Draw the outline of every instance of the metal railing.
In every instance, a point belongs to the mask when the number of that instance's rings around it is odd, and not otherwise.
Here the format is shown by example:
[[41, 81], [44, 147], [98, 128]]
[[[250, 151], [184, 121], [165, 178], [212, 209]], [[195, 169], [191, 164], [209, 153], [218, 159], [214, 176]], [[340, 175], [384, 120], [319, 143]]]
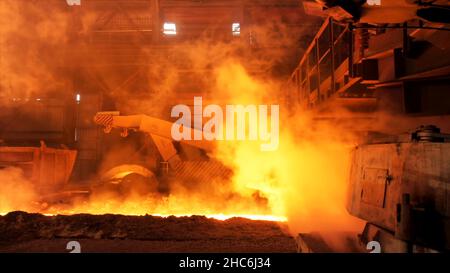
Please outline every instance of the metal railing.
[[299, 64], [291, 75], [289, 82], [290, 89], [289, 99], [290, 103], [298, 104], [303, 108], [310, 108], [325, 100], [335, 93], [336, 93], [340, 86], [345, 84], [348, 79], [347, 75], [351, 66], [352, 50], [352, 32], [349, 26], [336, 23], [332, 18], [326, 19], [303, 56]]

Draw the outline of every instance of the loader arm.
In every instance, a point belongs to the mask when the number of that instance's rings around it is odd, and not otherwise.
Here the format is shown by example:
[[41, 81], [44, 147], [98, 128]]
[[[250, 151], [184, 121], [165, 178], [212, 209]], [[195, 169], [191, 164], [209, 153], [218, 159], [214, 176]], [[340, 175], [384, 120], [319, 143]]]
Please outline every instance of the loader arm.
[[[139, 131], [147, 133], [151, 136], [160, 153], [164, 160], [170, 163], [170, 160], [177, 157], [177, 151], [174, 146], [171, 131], [173, 123], [168, 121], [141, 114], [139, 115], [133, 115], [121, 116], [119, 112], [98, 112], [94, 118], [94, 122], [105, 127], [104, 132], [109, 133], [114, 128], [122, 129], [123, 131], [121, 135], [126, 138], [129, 130]], [[182, 140], [179, 142], [190, 145], [209, 152], [213, 150], [214, 146], [213, 142], [205, 140]], [[191, 129], [193, 133], [197, 129]]]

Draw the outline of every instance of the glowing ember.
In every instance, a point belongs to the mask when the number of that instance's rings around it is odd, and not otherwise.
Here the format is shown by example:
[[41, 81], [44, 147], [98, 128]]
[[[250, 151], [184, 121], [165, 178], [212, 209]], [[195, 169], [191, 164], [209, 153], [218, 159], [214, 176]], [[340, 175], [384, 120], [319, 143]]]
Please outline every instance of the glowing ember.
[[[286, 222], [288, 221], [286, 217], [282, 216], [264, 215], [231, 215], [217, 214], [213, 215], [200, 215], [209, 218], [224, 221], [233, 218], [244, 218], [252, 220], [270, 221], [277, 222]], [[183, 214], [171, 215], [157, 214], [153, 214], [150, 216], [163, 217], [161, 218], [174, 217], [186, 217], [197, 216], [194, 214]], [[147, 214], [128, 214], [126, 215], [135, 216], [143, 216]], [[59, 214], [53, 214], [45, 213], [43, 215], [48, 216], [52, 216], [61, 215]], [[0, 216], [4, 216], [9, 213], [7, 212], [0, 212]]]

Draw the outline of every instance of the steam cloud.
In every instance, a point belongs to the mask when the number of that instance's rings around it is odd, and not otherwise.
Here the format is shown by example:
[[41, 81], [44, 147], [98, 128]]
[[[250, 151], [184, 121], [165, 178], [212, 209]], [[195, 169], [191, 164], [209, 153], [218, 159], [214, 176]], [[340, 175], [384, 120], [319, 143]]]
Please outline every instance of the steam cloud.
[[[301, 231], [355, 228], [355, 220], [346, 213], [344, 207], [348, 165], [348, 154], [353, 138], [331, 126], [317, 126], [303, 111], [290, 117], [281, 105], [280, 149], [272, 153], [261, 153], [257, 143], [241, 142], [222, 142], [214, 155], [225, 165], [234, 170], [232, 181], [213, 181], [208, 185], [175, 185], [169, 197], [148, 197], [144, 200], [131, 195], [123, 200], [107, 193], [91, 197], [88, 203], [79, 202], [71, 211], [77, 212], [137, 214], [141, 213], [228, 214], [254, 214], [267, 212], [263, 209], [267, 204], [272, 215], [287, 216], [291, 229], [296, 232]], [[123, 72], [113, 67], [98, 68], [92, 65], [91, 71], [103, 77], [103, 93], [115, 101], [115, 107], [124, 114], [147, 114], [160, 117], [169, 117], [169, 107], [179, 103], [181, 90], [203, 95], [209, 101], [224, 104], [265, 104], [280, 103], [280, 97], [289, 90], [283, 89], [286, 76], [296, 64], [302, 50], [286, 50], [298, 47], [300, 33], [293, 33], [283, 22], [267, 20], [266, 24], [252, 27], [252, 46], [248, 44], [248, 35], [228, 43], [205, 36], [193, 42], [182, 43], [166, 52], [157, 54], [136, 45], [136, 49], [150, 64], [146, 70], [140, 72], [148, 80], [146, 85], [122, 85], [124, 78]], [[0, 1], [0, 44], [1, 48], [0, 75], [0, 97], [27, 97], [60, 92], [65, 89], [72, 68], [110, 61], [108, 57], [89, 50], [89, 45], [73, 39], [69, 34], [74, 22], [67, 10], [37, 1]], [[32, 185], [22, 177], [18, 169], [0, 170], [0, 179], [3, 183], [0, 193], [0, 209], [5, 210], [23, 209], [36, 198]], [[82, 38], [93, 26], [96, 14], [85, 13], [80, 21], [78, 37]], [[102, 90], [101, 86], [92, 78], [84, 79], [91, 90]], [[110, 151], [120, 158], [122, 151], [118, 149]], [[83, 49], [83, 54], [76, 52], [74, 48]], [[329, 137], [344, 134], [347, 138]], [[183, 71], [190, 71], [188, 79]], [[21, 192], [12, 195], [8, 192]]]
[[32, 182], [23, 176], [23, 172], [20, 168], [12, 167], [8, 167], [0, 170], [0, 179], [1, 183], [0, 196], [0, 211], [1, 213], [13, 211], [18, 210], [23, 210], [34, 211], [33, 205], [38, 199], [38, 195]]

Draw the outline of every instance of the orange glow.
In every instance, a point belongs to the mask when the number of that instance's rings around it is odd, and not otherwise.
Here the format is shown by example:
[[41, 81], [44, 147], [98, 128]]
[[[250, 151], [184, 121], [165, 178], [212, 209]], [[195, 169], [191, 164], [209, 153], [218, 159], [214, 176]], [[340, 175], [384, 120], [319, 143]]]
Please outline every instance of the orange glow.
[[[345, 208], [345, 203], [349, 165], [349, 152], [353, 143], [349, 143], [348, 139], [344, 141], [344, 136], [351, 138], [348, 133], [342, 132], [331, 125], [324, 125], [320, 126], [310, 119], [307, 113], [299, 112], [289, 118], [285, 108], [281, 105], [279, 150], [272, 152], [261, 152], [259, 143], [250, 141], [220, 142], [215, 155], [226, 165], [234, 169], [233, 184], [236, 190], [240, 193], [250, 195], [253, 190], [257, 190], [268, 199], [268, 204], [273, 215], [283, 215], [288, 221], [290, 227], [293, 232], [325, 231], [334, 230], [361, 230], [363, 222], [349, 215]], [[277, 100], [277, 90], [282, 90], [276, 83], [269, 81], [265, 82], [251, 78], [239, 64], [233, 63], [227, 63], [217, 71], [219, 96], [228, 98], [235, 103], [267, 104]]]
[[[266, 221], [285, 222], [288, 220], [284, 217], [279, 217], [271, 215], [233, 215], [217, 214], [214, 214], [210, 215], [202, 215], [200, 216], [205, 216], [207, 218], [219, 220], [224, 221], [233, 218], [244, 218], [252, 220]], [[174, 216], [175, 217], [186, 217], [195, 216], [197, 215], [187, 214], [166, 215], [160, 214], [152, 214], [152, 216], [165, 218]], [[57, 214], [43, 213], [43, 215], [48, 216], [55, 216], [59, 214]], [[135, 216], [143, 216], [146, 214], [128, 214], [126, 215]], [[5, 215], [9, 213], [7, 212], [0, 212], [0, 216], [4, 216]]]
[[[282, 117], [280, 123], [280, 142], [278, 151], [262, 152], [258, 141], [219, 141], [217, 147], [212, 156], [234, 171], [230, 181], [220, 181], [213, 177], [208, 185], [187, 186], [175, 182], [169, 195], [151, 194], [144, 196], [136, 195], [133, 188], [127, 196], [121, 196], [115, 192], [103, 191], [95, 192], [87, 199], [74, 200], [73, 205], [30, 206], [27, 210], [40, 212], [52, 215], [86, 213], [96, 214], [153, 215], [165, 217], [170, 215], [181, 216], [199, 215], [222, 220], [234, 217], [243, 217], [257, 220], [286, 221], [293, 232], [305, 232], [321, 230], [359, 230], [362, 224], [347, 214], [344, 208], [348, 167], [349, 143], [328, 137], [338, 133], [335, 128], [323, 126], [310, 131], [304, 129], [313, 127], [308, 117], [299, 113], [293, 118]], [[274, 83], [258, 81], [249, 76], [243, 67], [233, 62], [227, 62], [216, 70], [216, 92], [213, 100], [234, 104], [247, 103], [261, 104], [268, 101], [277, 101], [269, 96], [271, 90], [278, 90]], [[24, 207], [11, 206], [8, 210], [3, 206], [1, 211], [7, 211]]]
[[[183, 95], [177, 88], [177, 82], [181, 80], [179, 67], [172, 63], [176, 59], [182, 61], [184, 69], [195, 71], [198, 81], [207, 81], [203, 87], [207, 90], [188, 89], [203, 94], [205, 101], [221, 105], [231, 104], [256, 105], [280, 104], [280, 131], [279, 150], [272, 152], [260, 152], [260, 143], [253, 141], [219, 141], [216, 150], [210, 155], [232, 170], [232, 176], [226, 179], [212, 177], [204, 184], [173, 181], [168, 194], [153, 193], [142, 196], [132, 189], [125, 195], [109, 190], [96, 190], [88, 197], [76, 198], [66, 203], [51, 203], [41, 196], [38, 188], [17, 169], [0, 169], [0, 211], [5, 213], [16, 210], [42, 213], [47, 215], [84, 213], [107, 214], [178, 216], [201, 215], [222, 220], [234, 217], [243, 217], [257, 220], [286, 221], [293, 233], [301, 231], [360, 229], [359, 223], [346, 212], [344, 207], [348, 166], [348, 153], [352, 143], [329, 137], [343, 134], [334, 127], [316, 127], [306, 113], [300, 112], [288, 117], [286, 106], [279, 101], [287, 91], [281, 88], [282, 82], [263, 71], [286, 59], [283, 53], [286, 47], [298, 48], [298, 37], [291, 37], [285, 28], [280, 28], [282, 36], [275, 38], [263, 27], [255, 27], [251, 34], [258, 37], [258, 44], [275, 49], [264, 52], [263, 58], [249, 46], [241, 46], [246, 39], [234, 39], [231, 45], [200, 39], [178, 47], [168, 54], [164, 51], [161, 55], [151, 53], [152, 65], [147, 66], [150, 86], [154, 89], [146, 99], [133, 99], [136, 90], [119, 85], [120, 77], [116, 79], [113, 72], [106, 70], [103, 76], [111, 75], [110, 86], [119, 86], [109, 94], [120, 111], [132, 114], [171, 115], [164, 110]], [[13, 1], [1, 1], [0, 6], [0, 44], [6, 47], [0, 65], [2, 77], [9, 76], [0, 83], [4, 94], [12, 98], [37, 96], [41, 98], [45, 90], [60, 92], [67, 89], [67, 82], [73, 82], [72, 73], [69, 81], [60, 75], [62, 62], [72, 63], [77, 67], [88, 67], [92, 63], [103, 63], [109, 55], [95, 57], [96, 53], [78, 52], [67, 35], [66, 29], [71, 21], [64, 13], [39, 9], [39, 5], [30, 5], [30, 17], [34, 14], [40, 23], [29, 26], [26, 22], [35, 22], [24, 15], [20, 17], [22, 6]], [[85, 14], [81, 21], [84, 27], [72, 26], [70, 28], [90, 30], [96, 15]], [[167, 24], [166, 34], [177, 34], [176, 24]], [[96, 184], [105, 173], [100, 172], [87, 184]], [[260, 71], [260, 76], [249, 75], [248, 70]], [[130, 172], [125, 171], [112, 178], [121, 178]], [[48, 54], [47, 63], [43, 66], [42, 58]], [[27, 39], [15, 40], [19, 33]], [[75, 101], [82, 103], [85, 99], [77, 96]], [[123, 154], [117, 152], [114, 157], [123, 158]], [[98, 88], [97, 83], [92, 83], [92, 90]], [[76, 187], [79, 181], [73, 181], [71, 186]], [[41, 48], [46, 48], [48, 52], [44, 55]], [[169, 62], [166, 55], [172, 56]], [[147, 90], [145, 86], [137, 89]]]

